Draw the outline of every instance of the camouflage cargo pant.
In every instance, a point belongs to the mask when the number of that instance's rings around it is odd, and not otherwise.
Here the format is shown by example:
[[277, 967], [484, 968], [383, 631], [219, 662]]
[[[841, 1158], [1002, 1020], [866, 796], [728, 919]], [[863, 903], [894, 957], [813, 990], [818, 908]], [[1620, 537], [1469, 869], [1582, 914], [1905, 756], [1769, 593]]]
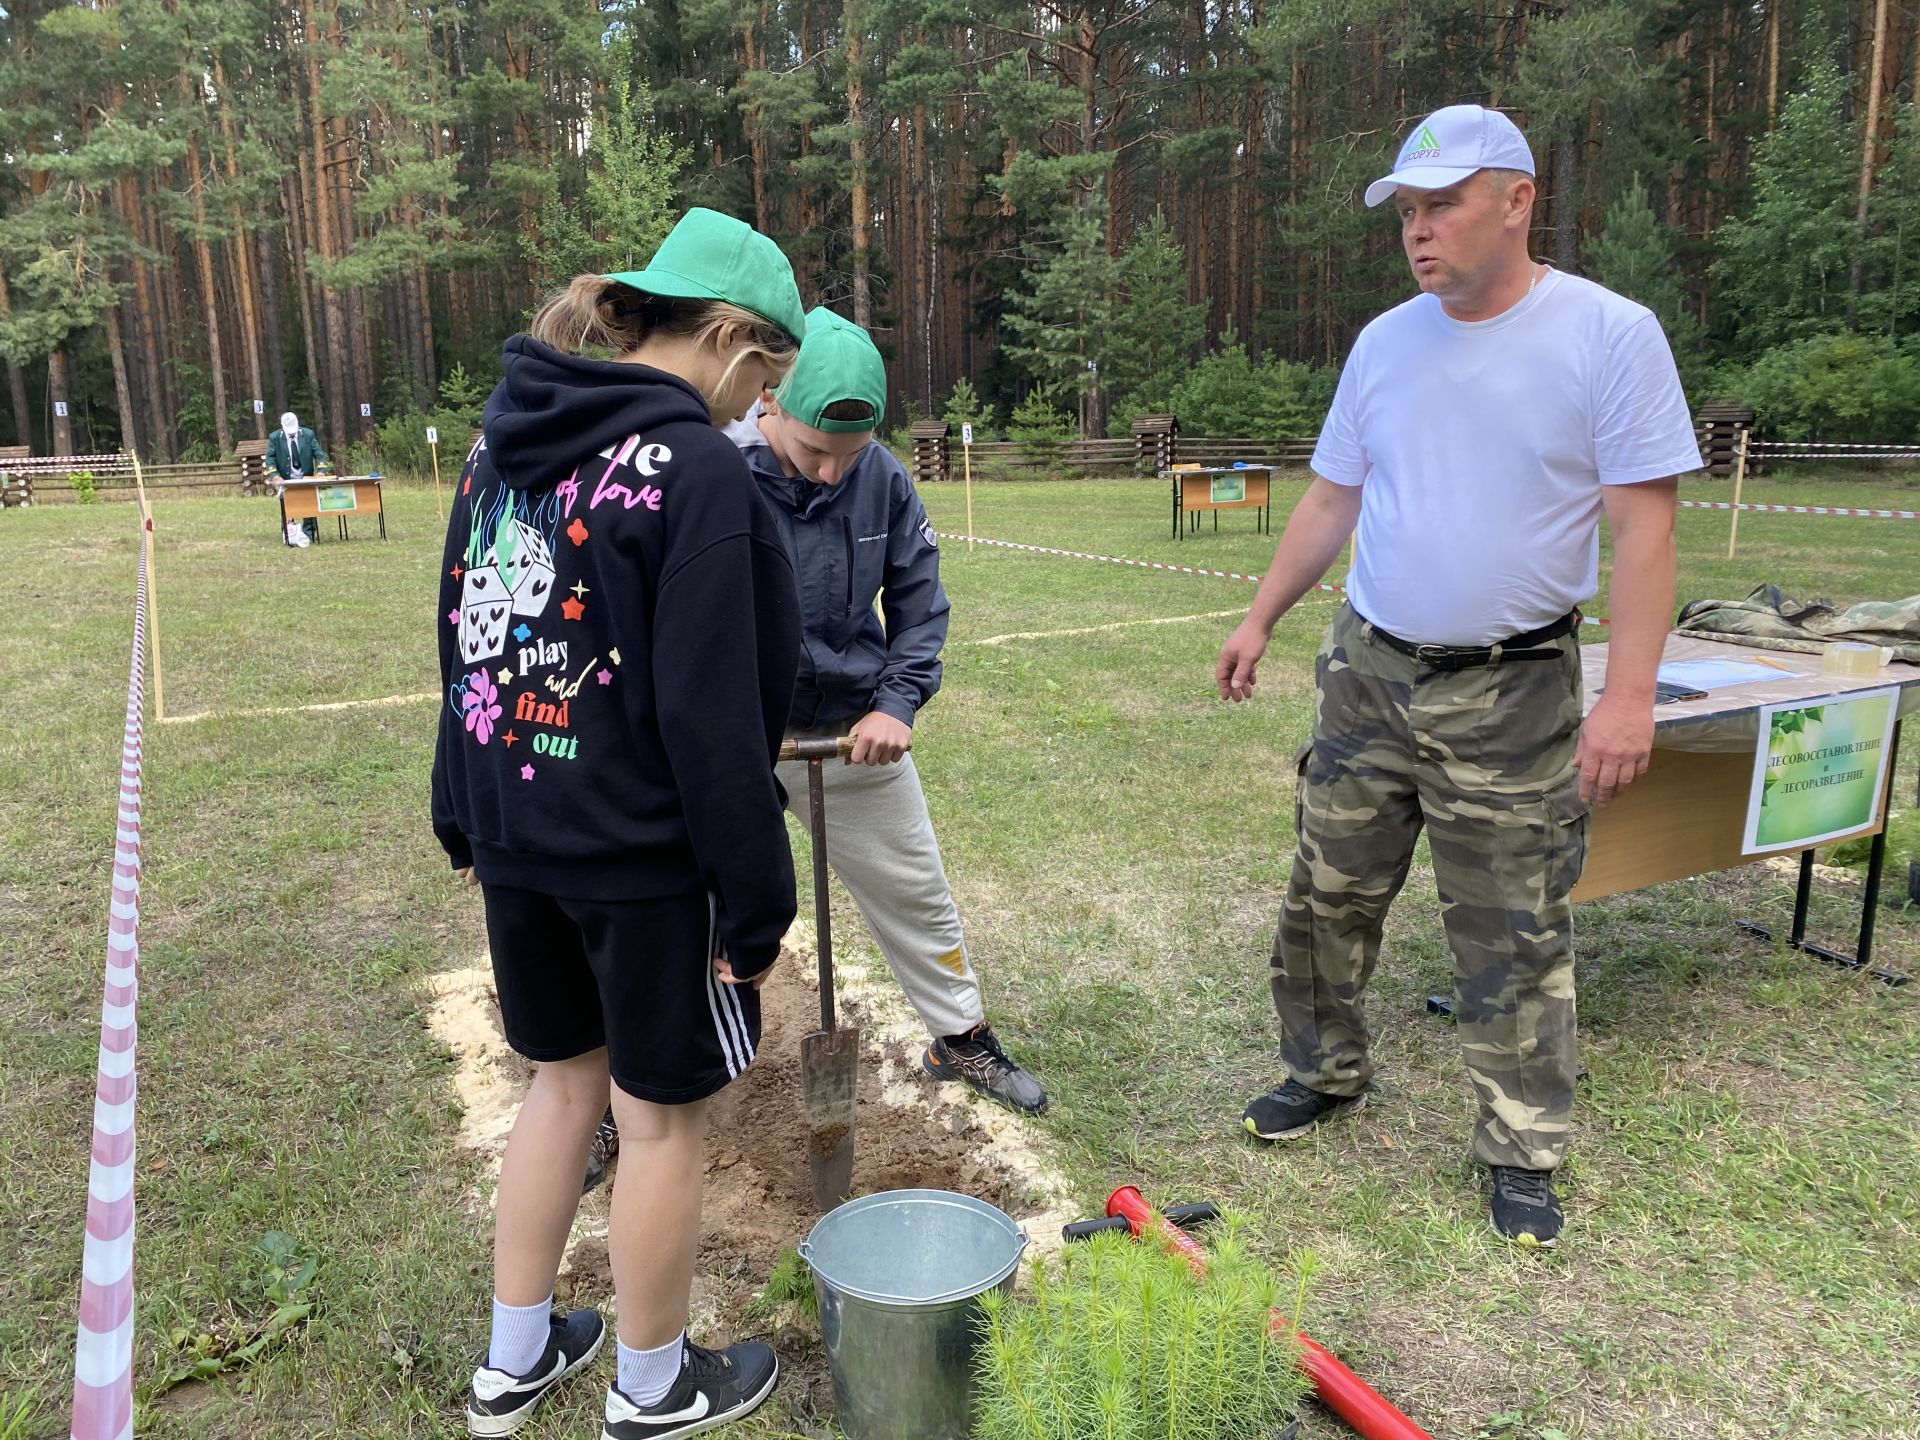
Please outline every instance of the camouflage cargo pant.
[[1406, 879], [1418, 834], [1427, 827], [1444, 926], [1455, 958], [1455, 1012], [1467, 1070], [1482, 1103], [1473, 1150], [1483, 1163], [1550, 1170], [1563, 1154], [1577, 1066], [1570, 893], [1584, 862], [1587, 820], [1572, 765], [1582, 706], [1578, 638], [1547, 642], [1560, 657], [1438, 672], [1372, 638], [1369, 624], [1345, 605], [1327, 633], [1316, 666], [1316, 714], [1297, 789], [1298, 849], [1274, 944], [1271, 983], [1290, 1074], [1310, 1088], [1335, 1095], [1357, 1095], [1373, 1074], [1361, 997], [1376, 965], [1386, 911]]

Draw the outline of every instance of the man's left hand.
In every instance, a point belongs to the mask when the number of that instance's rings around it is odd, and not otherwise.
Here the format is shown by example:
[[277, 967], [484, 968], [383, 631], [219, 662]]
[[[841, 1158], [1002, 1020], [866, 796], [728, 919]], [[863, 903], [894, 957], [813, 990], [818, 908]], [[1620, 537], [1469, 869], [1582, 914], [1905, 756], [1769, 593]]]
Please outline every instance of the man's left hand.
[[1575, 761], [1581, 798], [1593, 805], [1607, 804], [1646, 771], [1649, 763], [1655, 729], [1651, 702], [1636, 703], [1604, 693], [1583, 722], [1578, 738]]
[[852, 726], [849, 733], [854, 742], [847, 764], [885, 765], [898, 763], [911, 747], [912, 728], [884, 712], [874, 711], [864, 716]]

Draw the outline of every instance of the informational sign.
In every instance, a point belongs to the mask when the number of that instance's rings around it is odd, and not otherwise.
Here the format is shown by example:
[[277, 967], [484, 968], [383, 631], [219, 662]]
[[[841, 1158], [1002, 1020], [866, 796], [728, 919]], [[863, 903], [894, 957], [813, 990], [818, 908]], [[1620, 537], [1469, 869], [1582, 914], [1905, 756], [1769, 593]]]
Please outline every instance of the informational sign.
[[426, 430], [427, 444], [437, 446], [438, 442], [438, 436], [437, 427], [432, 426], [428, 426]]
[[361, 403], [359, 407], [359, 412], [362, 418], [371, 418], [371, 407], [370, 403]]
[[255, 398], [252, 402], [252, 410], [255, 415], [262, 415], [264, 412], [264, 401]]
[[1743, 848], [1745, 854], [1804, 849], [1826, 840], [1857, 833], [1879, 819], [1898, 691], [1887, 688], [1814, 703], [1790, 702], [1762, 707]]
[[346, 511], [350, 512], [356, 509], [356, 493], [353, 484], [316, 487], [316, 506], [319, 512], [326, 513]]
[[64, 401], [55, 401], [53, 405], [53, 410], [56, 417], [65, 418], [69, 415], [68, 403]]
[[962, 435], [963, 445], [970, 446], [973, 442], [973, 428], [970, 422], [963, 422], [962, 429]]
[[1210, 502], [1215, 505], [1231, 503], [1243, 503], [1246, 498], [1246, 484], [1244, 476], [1211, 476], [1210, 493]]

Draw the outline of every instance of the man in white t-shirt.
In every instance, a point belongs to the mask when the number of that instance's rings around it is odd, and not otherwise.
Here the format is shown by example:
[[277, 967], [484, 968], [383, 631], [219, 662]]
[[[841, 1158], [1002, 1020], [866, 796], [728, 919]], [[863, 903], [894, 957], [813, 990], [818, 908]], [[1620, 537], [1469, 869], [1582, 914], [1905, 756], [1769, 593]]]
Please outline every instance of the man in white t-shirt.
[[[1393, 198], [1419, 296], [1374, 319], [1355, 343], [1313, 458], [1314, 481], [1292, 514], [1248, 616], [1223, 646], [1215, 676], [1223, 699], [1246, 700], [1274, 625], [1325, 573], [1358, 523], [1357, 559], [1317, 662], [1315, 721], [1297, 787], [1298, 852], [1275, 939], [1271, 978], [1288, 1078], [1245, 1109], [1244, 1127], [1261, 1140], [1297, 1137], [1362, 1103], [1372, 1071], [1361, 997], [1377, 958], [1383, 921], [1425, 827], [1456, 972], [1455, 1008], [1467, 1069], [1481, 1102], [1473, 1153], [1491, 1169], [1493, 1228], [1520, 1245], [1553, 1245], [1563, 1218], [1549, 1176], [1564, 1154], [1576, 1064], [1570, 892], [1584, 863], [1588, 804], [1606, 802], [1645, 771], [1652, 743], [1655, 676], [1674, 601], [1676, 476], [1700, 466], [1693, 430], [1665, 336], [1644, 306], [1530, 260], [1526, 244], [1535, 191], [1531, 150], [1511, 120], [1477, 106], [1450, 106], [1428, 117], [1403, 144], [1394, 172], [1367, 188], [1369, 206]], [[1582, 724], [1577, 606], [1597, 592], [1598, 520], [1604, 511], [1614, 543], [1606, 690]]]

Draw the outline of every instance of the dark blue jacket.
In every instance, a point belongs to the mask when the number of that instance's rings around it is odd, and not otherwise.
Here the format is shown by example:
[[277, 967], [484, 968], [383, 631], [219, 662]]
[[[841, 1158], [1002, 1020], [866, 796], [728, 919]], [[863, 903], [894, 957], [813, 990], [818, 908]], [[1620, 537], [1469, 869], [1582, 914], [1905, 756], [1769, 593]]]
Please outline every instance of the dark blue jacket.
[[836, 486], [786, 476], [752, 416], [725, 432], [740, 447], [787, 543], [801, 597], [804, 642], [789, 723], [791, 730], [842, 728], [875, 709], [908, 724], [939, 689], [950, 605], [939, 580], [937, 543], [924, 507], [901, 463], [882, 445], [874, 442]]

